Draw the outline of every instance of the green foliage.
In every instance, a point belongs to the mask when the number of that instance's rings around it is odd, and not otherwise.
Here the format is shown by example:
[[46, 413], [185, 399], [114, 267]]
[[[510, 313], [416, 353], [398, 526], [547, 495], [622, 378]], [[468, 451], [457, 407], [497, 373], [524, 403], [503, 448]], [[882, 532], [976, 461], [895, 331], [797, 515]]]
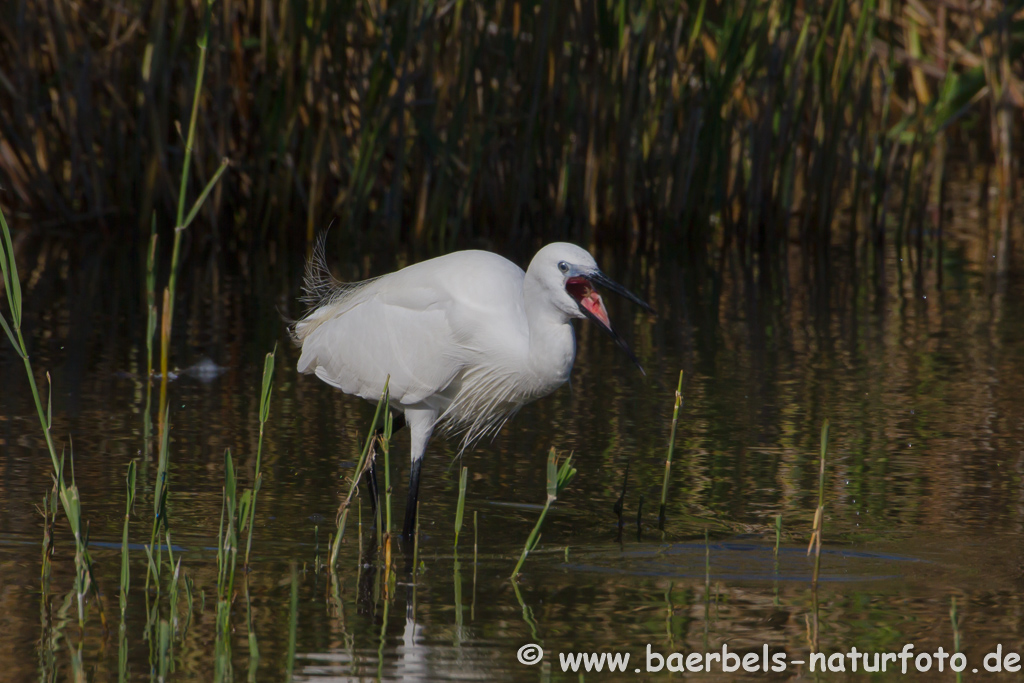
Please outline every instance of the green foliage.
[[127, 605], [130, 580], [129, 549], [129, 522], [134, 503], [136, 492], [136, 460], [129, 461], [126, 479], [126, 502], [124, 522], [122, 537], [120, 582], [120, 603], [121, 617], [123, 621]]
[[249, 568], [249, 562], [255, 514], [255, 506], [258, 493], [262, 484], [262, 448], [265, 425], [269, 416], [271, 392], [276, 352], [276, 348], [265, 356], [261, 386], [259, 418], [260, 424], [255, 473], [255, 477], [252, 489], [244, 491], [240, 502], [241, 508], [240, 518], [243, 532], [248, 527], [245, 557], [245, 566]]
[[369, 458], [375, 436], [377, 425], [382, 415], [387, 413], [387, 409], [389, 393], [388, 389], [390, 376], [385, 381], [385, 385], [375, 411], [366, 440], [361, 451], [354, 473], [350, 482], [348, 494], [339, 507], [336, 519], [337, 523], [337, 531], [333, 537], [329, 567], [332, 571], [336, 566], [338, 554], [344, 534], [350, 504], [357, 492], [359, 481], [368, 468], [370, 463]]
[[540, 530], [550, 507], [573, 479], [578, 471], [571, 466], [572, 454], [559, 464], [555, 449], [551, 448], [547, 461], [547, 499], [539, 517], [525, 544], [524, 548], [511, 576], [514, 581], [519, 574], [528, 554], [534, 550], [539, 543], [541, 535]]
[[463, 523], [464, 514], [465, 498], [468, 480], [468, 467], [464, 466], [461, 471], [458, 497], [455, 520], [455, 533], [454, 546], [457, 550], [459, 534]]
[[[579, 241], [649, 232], [660, 243], [684, 243], [701, 253], [723, 248], [781, 250], [795, 216], [803, 240], [821, 239], [840, 200], [865, 172], [884, 186], [903, 165], [914, 165], [909, 147], [916, 134], [929, 138], [968, 114], [983, 114], [1020, 89], [997, 68], [1001, 60], [1013, 63], [1024, 47], [1017, 0], [971, 8], [909, 1], [842, 0], [824, 3], [724, 0], [657, 3], [590, 1], [523, 6], [519, 3], [261, 3], [232, 7], [230, 22], [204, 2], [171, 11], [165, 3], [75, 8], [82, 21], [54, 23], [50, 3], [30, 0], [0, 9], [0, 21], [18, 16], [44, 44], [76, 44], [81, 50], [35, 58], [33, 45], [0, 45], [0, 71], [17, 82], [54, 84], [10, 97], [0, 88], [0, 128], [16, 151], [0, 160], [0, 184], [14, 188], [10, 202], [40, 212], [87, 216], [114, 206], [147, 222], [155, 206], [176, 216], [174, 243], [202, 209], [234, 243], [262, 245], [265, 237], [308, 244], [317, 227], [339, 216], [348, 240], [392, 246], [411, 241], [438, 251], [474, 239], [529, 232], [537, 236], [569, 233]], [[227, 152], [245, 161], [244, 169], [218, 183]], [[866, 164], [877, 148], [897, 150], [892, 168]], [[81, 93], [61, 76], [84, 65], [88, 93]], [[193, 89], [180, 87], [168, 74], [197, 72]], [[170, 186], [171, 164], [183, 159], [179, 184]], [[118, 32], [124, 21], [152, 27], [150, 31]], [[67, 122], [51, 105], [52, 92], [66, 107]], [[196, 130], [212, 131], [211, 141], [200, 146]], [[94, 157], [75, 157], [75, 149], [97, 150]], [[69, 182], [63, 176], [66, 162], [75, 167]], [[971, 134], [983, 140], [989, 132], [977, 126]], [[175, 113], [189, 111], [187, 128]]]

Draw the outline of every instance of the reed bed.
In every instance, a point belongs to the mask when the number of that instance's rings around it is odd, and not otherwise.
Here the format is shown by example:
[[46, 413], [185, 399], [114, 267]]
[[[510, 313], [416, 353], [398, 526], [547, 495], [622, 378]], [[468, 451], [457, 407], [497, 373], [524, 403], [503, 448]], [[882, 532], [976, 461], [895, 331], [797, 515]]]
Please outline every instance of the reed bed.
[[[215, 241], [235, 249], [262, 249], [266, 240], [307, 249], [317, 228], [339, 217], [338, 239], [366, 247], [412, 243], [436, 252], [469, 242], [568, 237], [582, 242], [626, 240], [641, 247], [679, 246], [716, 264], [725, 252], [743, 265], [784, 263], [787, 240], [798, 239], [816, 254], [808, 269], [827, 267], [829, 246], [878, 247], [898, 234], [901, 247], [922, 254], [924, 207], [941, 201], [948, 156], [968, 141], [996, 164], [1001, 212], [1008, 218], [1021, 130], [1021, 0], [999, 3], [850, 0], [822, 3], [695, 0], [672, 4], [600, 0], [533, 5], [514, 0], [484, 2], [250, 3], [226, 0], [208, 12], [208, 3], [128, 3], [21, 0], [0, 7], [0, 183], [7, 189], [0, 201], [19, 216], [95, 221], [97, 235], [142, 242], [153, 210], [176, 216], [174, 257], [187, 220], [203, 213], [206, 226], [191, 242], [190, 249], [206, 249]], [[853, 229], [840, 233], [832, 218], [848, 206]], [[199, 201], [186, 216], [184, 197], [203, 188]], [[226, 157], [238, 164], [214, 189]], [[941, 240], [941, 216], [931, 235]]]

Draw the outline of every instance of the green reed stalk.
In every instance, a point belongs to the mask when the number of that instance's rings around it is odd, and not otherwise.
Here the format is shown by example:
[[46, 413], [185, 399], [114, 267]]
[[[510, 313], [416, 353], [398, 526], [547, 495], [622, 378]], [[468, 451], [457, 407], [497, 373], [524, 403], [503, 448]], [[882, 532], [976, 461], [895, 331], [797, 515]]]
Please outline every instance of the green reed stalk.
[[820, 553], [822, 538], [825, 480], [825, 466], [829, 427], [829, 422], [826, 418], [823, 424], [820, 439], [819, 497], [818, 504], [815, 514], [812, 534], [807, 553], [809, 556], [813, 547], [815, 554], [815, 561], [812, 584], [816, 585], [819, 577], [820, 561]]
[[155, 560], [151, 556], [150, 571], [146, 580], [146, 588], [148, 589], [151, 577], [156, 583], [158, 592], [160, 589], [159, 582], [161, 570], [162, 554], [162, 547], [159, 543], [161, 529], [167, 529], [168, 525], [166, 517], [166, 504], [169, 491], [168, 477], [169, 453], [169, 407], [165, 413], [161, 422], [165, 427], [162, 432], [160, 446], [158, 454], [158, 465], [157, 474], [154, 484], [153, 518], [151, 531], [150, 548], [155, 555]]
[[455, 614], [455, 646], [459, 647], [463, 638], [464, 610], [462, 594], [462, 587], [461, 564], [458, 559], [457, 548], [454, 552], [453, 575], [453, 587]]
[[159, 656], [158, 660], [159, 664], [158, 666], [159, 676], [158, 680], [165, 681], [170, 670], [172, 661], [170, 656], [171, 640], [172, 633], [170, 625], [167, 620], [161, 619], [159, 623], [158, 640]]
[[385, 535], [388, 545], [388, 552], [390, 552], [390, 544], [392, 524], [392, 490], [390, 472], [390, 444], [393, 428], [393, 418], [390, 410], [385, 410], [384, 417], [384, 429], [380, 439], [382, 452], [384, 456], [385, 470], [385, 502], [386, 518]]
[[775, 516], [775, 534], [774, 557], [777, 559], [780, 545], [781, 532], [782, 526], [782, 515], [780, 514]]
[[269, 415], [273, 373], [275, 364], [276, 344], [275, 349], [266, 355], [264, 364], [262, 380], [259, 418], [260, 424], [254, 483], [249, 498], [243, 494], [247, 499], [248, 514], [242, 514], [242, 518], [245, 522], [242, 527], [248, 526], [248, 532], [244, 562], [244, 566], [248, 569], [254, 522], [256, 499], [262, 483], [261, 460], [263, 438], [265, 425]]
[[378, 642], [378, 646], [377, 653], [378, 657], [377, 666], [377, 675], [376, 680], [383, 680], [384, 651], [387, 641], [387, 632], [389, 611], [391, 600], [384, 600], [382, 620]]
[[42, 547], [41, 577], [42, 583], [42, 592], [44, 596], [48, 591], [52, 557], [54, 548], [53, 541], [54, 524], [56, 519], [58, 499], [57, 487], [55, 483], [53, 488], [44, 494], [42, 511], [44, 519], [44, 535]]
[[153, 344], [157, 323], [157, 311], [155, 291], [156, 271], [155, 262], [158, 237], [156, 230], [156, 218], [154, 213], [151, 220], [151, 230], [150, 243], [147, 256], [146, 277], [147, 320], [146, 337], [146, 352], [147, 356], [146, 375], [146, 406], [143, 419], [144, 423], [144, 439], [147, 458], [150, 451], [150, 438], [152, 430], [151, 408], [152, 400], [153, 366]]
[[191, 623], [194, 599], [194, 586], [192, 578], [188, 574], [183, 572], [183, 581], [185, 589], [186, 603], [185, 621], [180, 631], [182, 639], [186, 635]]
[[228, 683], [234, 682], [232, 650], [232, 640], [230, 632], [230, 601], [224, 600], [218, 600], [216, 618], [217, 623], [214, 652], [215, 661], [214, 666], [214, 681]]
[[[78, 612], [80, 628], [85, 628], [84, 593], [91, 589], [96, 597], [104, 627], [106, 622], [93, 573], [91, 559], [87, 549], [87, 533], [83, 526], [80, 496], [73, 477], [73, 452], [70, 457], [72, 464], [72, 484], [68, 487], [63, 476], [63, 455], [58, 459], [52, 438], [52, 390], [49, 373], [46, 374], [49, 391], [46, 413], [44, 412], [22, 329], [23, 302], [20, 282], [10, 230], [2, 210], [0, 210], [0, 268], [11, 317], [10, 324], [0, 312], [0, 324], [18, 356], [22, 359], [53, 468], [53, 476], [58, 496], [75, 537], [76, 590], [78, 594]], [[48, 572], [48, 564], [44, 564], [44, 571]]]
[[471, 620], [475, 620], [475, 601], [478, 563], [478, 526], [477, 511], [474, 509], [473, 518], [473, 529], [474, 533], [473, 554], [473, 569], [472, 588], [471, 611]]
[[[172, 633], [177, 630], [178, 618], [179, 588], [178, 588], [181, 575], [181, 557], [177, 561], [173, 563], [174, 570], [172, 574], [168, 596], [168, 602], [170, 621], [172, 628]], [[170, 539], [168, 535], [168, 544], [170, 547]]]
[[388, 398], [388, 385], [390, 377], [385, 380], [384, 390], [377, 405], [371, 425], [353, 476], [348, 494], [339, 507], [337, 515], [337, 531], [333, 538], [333, 545], [331, 550], [330, 567], [332, 571], [336, 565], [340, 544], [344, 534], [350, 504], [357, 491], [359, 481], [369, 464], [367, 459], [375, 434], [376, 426], [380, 418], [382, 411], [386, 409]]
[[463, 522], [464, 512], [465, 496], [467, 487], [468, 475], [468, 467], [464, 466], [461, 473], [458, 498], [455, 521], [455, 531], [454, 546], [457, 550], [459, 535]]
[[118, 683], [127, 683], [128, 679], [128, 652], [127, 629], [123, 620], [119, 629], [118, 640]]
[[[217, 589], [219, 603], [230, 604], [237, 553], [237, 525], [236, 520], [237, 498], [237, 481], [230, 449], [226, 449], [224, 457], [225, 478], [220, 526], [218, 536], [218, 547], [217, 560], [218, 570]], [[226, 619], [220, 614], [221, 604], [218, 604], [218, 622], [222, 627], [227, 628]]]
[[256, 679], [256, 675], [259, 665], [260, 655], [257, 638], [252, 613], [248, 575], [245, 576], [245, 592], [246, 616], [249, 654], [248, 681], [251, 683], [255, 683]]
[[683, 371], [681, 370], [679, 374], [679, 378], [674, 400], [673, 418], [672, 418], [670, 438], [665, 465], [659, 510], [659, 529], [664, 530], [666, 501], [675, 443], [679, 410], [682, 403], [682, 396], [681, 392], [683, 379]]
[[160, 415], [164, 417], [167, 407], [167, 392], [169, 347], [173, 316], [174, 300], [178, 271], [181, 236], [195, 217], [211, 191], [227, 167], [229, 161], [225, 159], [206, 185], [186, 217], [185, 206], [192, 152], [195, 142], [195, 133], [202, 90], [210, 31], [210, 15], [212, 11], [213, 0], [206, 2], [203, 31], [198, 40], [199, 56], [192, 106], [179, 187], [177, 217], [175, 225], [169, 281], [164, 294], [164, 323], [161, 335], [161, 364]]
[[529, 553], [533, 551], [539, 543], [541, 527], [550, 507], [557, 499], [560, 494], [576, 475], [577, 471], [571, 464], [572, 454], [558, 466], [556, 450], [552, 447], [549, 453], [547, 463], [547, 499], [538, 520], [530, 534], [519, 559], [510, 577], [514, 582]]
[[127, 601], [130, 581], [129, 548], [128, 540], [130, 515], [133, 508], [136, 491], [136, 461], [132, 459], [129, 463], [126, 479], [126, 505], [122, 537], [121, 558], [120, 593], [120, 602], [121, 618], [123, 623], [127, 606]]
[[290, 583], [291, 587], [289, 615], [289, 631], [286, 666], [286, 681], [293, 681], [294, 662], [295, 658], [298, 614], [298, 573], [296, 564], [292, 561], [290, 570], [291, 578]]

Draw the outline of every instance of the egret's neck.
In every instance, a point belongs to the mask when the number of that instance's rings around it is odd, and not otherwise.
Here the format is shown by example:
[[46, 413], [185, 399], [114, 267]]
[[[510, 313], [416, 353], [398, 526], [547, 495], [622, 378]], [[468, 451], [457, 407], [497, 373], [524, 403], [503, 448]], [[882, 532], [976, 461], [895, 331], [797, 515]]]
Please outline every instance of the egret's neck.
[[575, 355], [575, 337], [570, 318], [550, 303], [542, 289], [528, 274], [524, 282], [524, 305], [529, 328], [529, 365], [537, 378], [538, 384], [543, 386], [537, 388], [544, 394], [554, 390], [569, 378]]

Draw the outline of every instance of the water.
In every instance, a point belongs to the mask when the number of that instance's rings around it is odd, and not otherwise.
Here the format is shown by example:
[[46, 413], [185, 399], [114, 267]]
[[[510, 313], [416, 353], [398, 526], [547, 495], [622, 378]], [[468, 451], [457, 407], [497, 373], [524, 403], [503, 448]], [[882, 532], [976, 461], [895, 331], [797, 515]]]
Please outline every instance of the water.
[[[582, 325], [572, 386], [523, 409], [496, 439], [455, 460], [458, 443], [435, 439], [428, 452], [421, 489], [420, 569], [413, 582], [405, 569], [410, 548], [397, 550], [398, 581], [385, 595], [380, 568], [354, 510], [334, 578], [319, 566], [372, 409], [294, 371], [297, 357], [278, 315], [296, 294], [294, 277], [247, 278], [211, 263], [193, 266], [178, 311], [174, 357], [181, 370], [172, 384], [170, 517], [176, 556], [196, 584], [192, 621], [173, 645], [174, 680], [212, 680], [215, 666], [216, 552], [225, 448], [233, 452], [242, 485], [251, 484], [258, 433], [259, 382], [263, 354], [278, 344], [273, 400], [267, 429], [251, 573], [238, 572], [229, 646], [234, 679], [283, 680], [291, 666], [296, 680], [578, 680], [580, 674], [562, 671], [559, 652], [630, 653], [627, 674], [589, 673], [586, 678], [661, 678], [667, 671], [647, 672], [647, 646], [655, 653], [764, 652], [808, 661], [810, 652], [897, 652], [910, 642], [916, 653], [955, 650], [951, 608], [955, 598], [959, 639], [971, 673], [990, 651], [1024, 652], [1022, 569], [1024, 394], [1022, 281], [992, 279], [976, 241], [978, 225], [950, 229], [940, 289], [933, 262], [919, 283], [890, 249], [886, 290], [838, 265], [827, 296], [804, 286], [796, 265], [783, 303], [747, 288], [727, 272], [717, 299], [677, 261], [607, 262], [611, 273], [648, 297], [660, 313], [655, 320], [611, 299], [612, 320], [627, 336], [648, 372], [645, 378], [591, 323]], [[51, 268], [25, 295], [35, 368], [54, 377], [54, 435], [73, 452], [109, 631], [104, 632], [94, 603], [83, 639], [71, 603], [74, 547], [63, 518], [58, 525], [51, 590], [43, 597], [40, 585], [41, 504], [51, 471], [21, 366], [5, 346], [0, 359], [0, 659], [4, 680], [69, 679], [78, 646], [88, 680], [149, 680], [153, 675], [144, 578], [155, 466], [142, 447], [141, 319], [128, 281], [116, 293], [96, 284], [110, 281], [84, 269]], [[551, 512], [517, 586], [507, 579], [545, 499], [545, 457], [551, 447], [574, 454], [579, 473]], [[139, 495], [131, 528], [132, 590], [121, 667], [117, 589], [126, 464], [139, 460]], [[831, 420], [821, 578], [815, 589], [806, 549], [817, 500], [819, 430], [824, 419]], [[685, 369], [683, 405], [664, 533], [657, 529], [657, 508], [678, 370]], [[404, 514], [408, 435], [396, 436], [395, 517]], [[470, 467], [466, 512], [457, 558], [452, 550], [460, 465]], [[785, 671], [701, 674], [711, 679], [812, 677], [808, 665], [789, 664]], [[543, 646], [541, 663], [522, 665], [516, 654], [528, 642]], [[255, 663], [248, 647], [246, 592], [259, 649]], [[296, 588], [294, 655], [290, 655], [292, 567]], [[828, 680], [862, 680], [847, 661], [846, 672], [826, 674]], [[627, 474], [622, 527], [613, 511]], [[775, 515], [782, 515], [781, 548], [773, 553]]]

